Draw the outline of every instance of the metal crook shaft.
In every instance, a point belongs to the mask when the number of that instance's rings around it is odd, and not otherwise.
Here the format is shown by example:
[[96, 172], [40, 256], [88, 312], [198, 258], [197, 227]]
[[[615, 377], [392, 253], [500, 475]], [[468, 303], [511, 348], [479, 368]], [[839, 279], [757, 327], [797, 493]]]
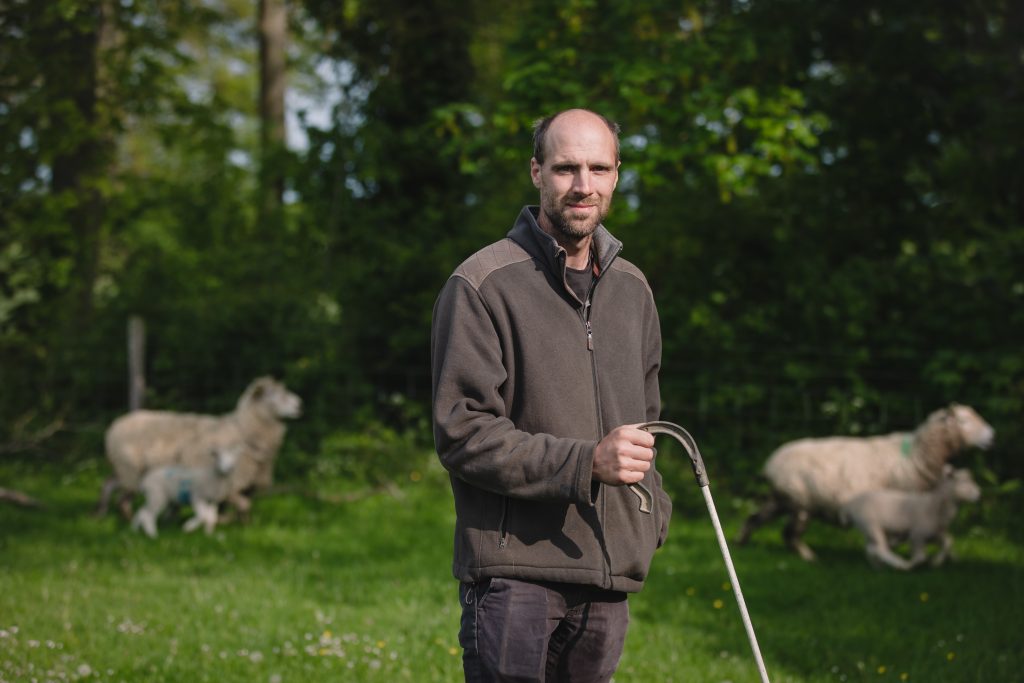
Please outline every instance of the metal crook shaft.
[[[724, 560], [733, 590], [756, 662], [762, 683], [770, 683], [740, 586], [715, 506], [711, 496], [709, 482], [701, 455], [693, 437], [679, 425], [665, 421], [653, 421], [639, 425], [639, 428], [647, 431], [652, 434], [665, 434], [671, 436], [681, 443], [689, 456], [697, 484], [701, 488]], [[649, 490], [641, 484], [631, 484], [627, 486], [640, 498], [640, 510], [650, 513], [653, 499]]]

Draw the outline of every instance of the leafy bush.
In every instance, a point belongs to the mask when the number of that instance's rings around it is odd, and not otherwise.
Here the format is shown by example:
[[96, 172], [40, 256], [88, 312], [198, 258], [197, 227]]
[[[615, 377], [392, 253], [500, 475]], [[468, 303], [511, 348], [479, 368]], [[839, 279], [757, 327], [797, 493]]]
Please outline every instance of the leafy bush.
[[370, 485], [379, 485], [416, 478], [433, 455], [424, 445], [421, 435], [415, 429], [396, 430], [377, 421], [371, 421], [358, 431], [340, 430], [328, 434], [321, 442], [319, 453], [309, 470], [309, 476], [316, 479], [338, 479]]

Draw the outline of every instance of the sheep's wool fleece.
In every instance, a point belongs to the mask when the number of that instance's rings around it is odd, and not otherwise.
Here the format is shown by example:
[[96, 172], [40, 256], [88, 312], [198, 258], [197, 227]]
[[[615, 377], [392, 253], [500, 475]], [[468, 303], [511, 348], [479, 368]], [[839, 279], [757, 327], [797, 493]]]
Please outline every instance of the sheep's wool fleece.
[[118, 418], [109, 428], [106, 435], [106, 451], [120, 485], [129, 491], [138, 491], [141, 477], [152, 468], [168, 465], [203, 467], [213, 465], [216, 450], [242, 446], [241, 456], [230, 476], [232, 491], [240, 491], [257, 482], [270, 479], [268, 469], [283, 441], [286, 428], [281, 419], [297, 416], [302, 402], [272, 378], [259, 378], [253, 382], [241, 397], [235, 410], [220, 416], [145, 410], [136, 411]]
[[[764, 467], [764, 474], [777, 492], [803, 509], [833, 512], [861, 492], [877, 489], [925, 490], [933, 487], [941, 478], [944, 464], [967, 446], [988, 447], [994, 435], [992, 428], [969, 407], [954, 404], [951, 408], [936, 411], [913, 433], [899, 432], [881, 436], [808, 438], [784, 444], [770, 456]], [[910, 439], [912, 444], [909, 453], [904, 452], [904, 444]]]

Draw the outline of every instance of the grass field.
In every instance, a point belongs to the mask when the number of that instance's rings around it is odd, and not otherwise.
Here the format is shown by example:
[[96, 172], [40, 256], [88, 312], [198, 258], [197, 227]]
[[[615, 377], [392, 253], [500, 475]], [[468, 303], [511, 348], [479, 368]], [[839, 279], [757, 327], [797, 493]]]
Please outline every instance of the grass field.
[[[265, 683], [300, 681], [461, 681], [456, 585], [449, 572], [453, 513], [445, 473], [432, 464], [396, 492], [334, 497], [342, 489], [328, 481], [316, 482], [318, 496], [281, 493], [257, 498], [251, 524], [222, 526], [214, 536], [187, 535], [167, 519], [155, 541], [136, 534], [113, 515], [97, 520], [90, 515], [106, 467], [98, 461], [62, 468], [0, 462], [0, 485], [17, 488], [46, 502], [46, 508], [33, 510], [0, 503], [0, 681], [239, 681]], [[822, 559], [807, 565], [782, 550], [776, 528], [763, 529], [748, 547], [731, 549], [772, 682], [908, 681], [1010, 683], [1024, 679], [1024, 549], [1000, 531], [961, 522], [956, 527], [958, 561], [940, 569], [903, 573], [875, 571], [866, 564], [854, 532], [819, 526], [807, 537]], [[658, 552], [647, 588], [631, 598], [632, 625], [616, 682], [756, 682], [758, 676], [708, 517], [695, 487], [677, 492], [678, 508], [668, 544]], [[717, 490], [714, 495], [727, 534], [735, 533], [745, 509]]]

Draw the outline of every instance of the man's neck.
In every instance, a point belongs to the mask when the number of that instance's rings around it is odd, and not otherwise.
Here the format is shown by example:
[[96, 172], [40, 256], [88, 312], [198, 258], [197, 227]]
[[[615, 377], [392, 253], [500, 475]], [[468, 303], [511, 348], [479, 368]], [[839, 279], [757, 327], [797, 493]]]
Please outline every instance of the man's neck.
[[538, 224], [541, 229], [555, 239], [558, 244], [566, 251], [566, 266], [578, 270], [584, 270], [589, 264], [593, 234], [577, 239], [572, 239], [567, 237], [560, 231], [554, 228], [542, 213], [538, 218]]
[[590, 262], [592, 237], [588, 236], [576, 242], [569, 244], [559, 241], [560, 245], [566, 250], [566, 266], [578, 270], [583, 270], [587, 268]]

